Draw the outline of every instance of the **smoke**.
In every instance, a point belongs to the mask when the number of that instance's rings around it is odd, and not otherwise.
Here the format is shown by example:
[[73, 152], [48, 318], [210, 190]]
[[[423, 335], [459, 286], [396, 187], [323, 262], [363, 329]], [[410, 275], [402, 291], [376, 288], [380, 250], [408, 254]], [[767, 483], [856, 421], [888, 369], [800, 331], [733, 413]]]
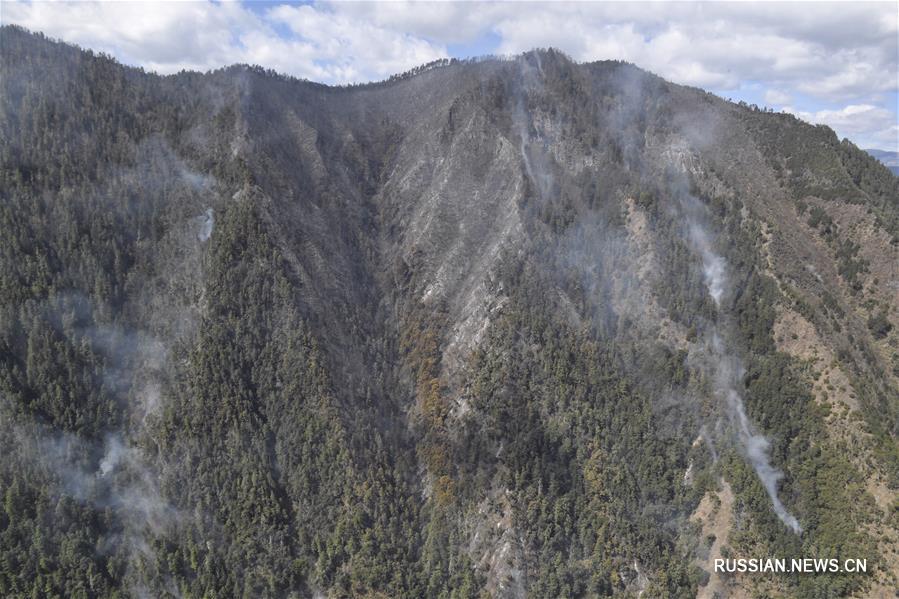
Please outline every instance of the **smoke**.
[[214, 221], [213, 210], [210, 208], [205, 211], [204, 215], [197, 217], [198, 229], [197, 237], [202, 242], [208, 241], [212, 233], [214, 225]]
[[[778, 483], [784, 476], [782, 472], [771, 465], [769, 455], [770, 443], [763, 435], [756, 433], [746, 413], [744, 403], [740, 392], [743, 369], [739, 361], [727, 348], [715, 324], [703, 348], [709, 360], [708, 366], [713, 375], [716, 396], [723, 399], [740, 447], [761, 481], [771, 501], [773, 509], [781, 521], [796, 533], [801, 533], [802, 529], [795, 517], [790, 514], [778, 497], [777, 490]], [[721, 300], [727, 289], [726, 260], [713, 250], [712, 238], [696, 217], [698, 200], [687, 195], [681, 202], [688, 221], [688, 238], [701, 259], [706, 287], [717, 307], [721, 309]]]
[[731, 389], [727, 394], [727, 399], [731, 414], [735, 417], [739, 438], [746, 450], [746, 454], [763, 484], [768, 494], [775, 512], [781, 520], [785, 524], [798, 534], [803, 531], [795, 517], [790, 514], [780, 500], [777, 494], [777, 487], [779, 480], [783, 477], [783, 473], [771, 466], [768, 454], [770, 444], [764, 436], [752, 433], [740, 396], [735, 390]]
[[125, 442], [119, 434], [112, 434], [106, 440], [104, 454], [94, 475], [111, 486], [107, 497], [109, 505], [116, 509], [125, 528], [126, 539], [129, 547], [142, 549], [148, 546], [145, 536], [145, 530], [156, 536], [161, 534], [168, 528], [178, 523], [180, 519], [179, 513], [162, 498], [156, 484], [157, 477], [145, 465], [145, 460], [141, 451], [137, 448]]
[[709, 433], [705, 425], [702, 425], [700, 428], [699, 437], [707, 446], [712, 458], [713, 462], [717, 462], [719, 458], [712, 436]]
[[14, 425], [9, 403], [5, 400], [0, 417], [5, 428], [11, 429], [12, 442], [11, 451], [18, 455], [15, 461], [35, 470], [35, 476], [47, 480], [56, 491], [81, 503], [100, 509], [111, 509], [122, 528], [120, 540], [128, 553], [142, 552], [148, 545], [146, 532], [157, 536], [180, 521], [179, 512], [162, 497], [156, 484], [157, 476], [148, 468], [142, 451], [129, 443], [118, 433], [109, 434], [101, 445], [73, 434], [50, 429], [33, 421], [24, 422], [20, 416]]
[[713, 377], [714, 395], [723, 402], [731, 425], [742, 453], [752, 466], [763, 485], [770, 499], [773, 509], [780, 520], [797, 534], [803, 531], [795, 517], [790, 514], [779, 498], [777, 492], [778, 483], [784, 476], [782, 472], [771, 465], [769, 455], [770, 443], [764, 436], [756, 432], [746, 412], [740, 390], [744, 370], [739, 361], [728, 349], [717, 330], [707, 336], [703, 345], [697, 349], [706, 363], [705, 368], [711, 372]]
[[[738, 358], [727, 346], [720, 331], [720, 324], [725, 315], [721, 313], [723, 299], [728, 292], [728, 266], [724, 257], [714, 250], [715, 240], [704, 224], [707, 217], [706, 207], [687, 190], [687, 177], [700, 169], [699, 161], [682, 140], [669, 140], [659, 157], [669, 168], [666, 173], [676, 199], [674, 208], [685, 224], [684, 236], [701, 261], [706, 290], [718, 309], [715, 322], [705, 322], [705, 343], [691, 348], [691, 358], [703, 363], [703, 369], [710, 374], [715, 386], [714, 393], [724, 404], [740, 450], [752, 466], [768, 494], [774, 511], [781, 521], [797, 534], [803, 531], [798, 521], [784, 506], [777, 494], [778, 483], [785, 475], [771, 465], [769, 454], [770, 443], [764, 436], [756, 432], [746, 412], [741, 392], [743, 369]], [[698, 130], [687, 126], [695, 136]]]
[[704, 277], [709, 293], [719, 309], [725, 288], [725, 260], [713, 251], [711, 240], [707, 232], [694, 221], [688, 228], [690, 240], [701, 256]]
[[61, 430], [22, 410], [13, 399], [4, 397], [0, 403], [0, 445], [8, 452], [5, 459], [25, 470], [27, 479], [39, 487], [48, 489], [54, 498], [68, 498], [109, 515], [111, 524], [99, 540], [97, 553], [117, 555], [128, 567], [127, 584], [159, 586], [162, 576], [154, 565], [157, 559], [153, 547], [157, 539], [166, 536], [183, 522], [181, 514], [162, 495], [153, 461], [140, 447], [141, 440], [147, 438], [147, 417], [160, 409], [170, 361], [169, 351], [161, 341], [143, 330], [114, 324], [97, 324], [97, 318], [106, 310], [76, 290], [55, 295], [33, 309], [36, 315], [60, 342], [65, 341], [87, 363], [91, 364], [99, 387], [96, 391], [117, 402], [128, 417], [123, 420], [113, 417], [97, 425], [106, 435], [75, 434]]
[[[698, 340], [689, 344], [689, 358], [712, 382], [714, 395], [726, 412], [735, 442], [760, 479], [780, 520], [797, 534], [802, 530], [796, 518], [789, 513], [777, 495], [778, 482], [785, 476], [770, 463], [770, 442], [755, 430], [746, 412], [743, 400], [742, 368], [734, 350], [726, 345], [723, 329], [729, 289], [727, 260], [715, 250], [716, 240], [706, 223], [708, 216], [706, 206], [688, 192], [687, 179], [702, 165], [685, 141], [665, 135], [662, 139], [649, 129], [648, 92], [661, 96], [660, 83], [633, 68], [620, 68], [609, 74], [602, 91], [609, 94], [610, 109], [600, 114], [599, 123], [608, 142], [600, 145], [617, 147], [620, 163], [637, 185], [655, 188], [653, 181], [667, 180], [669, 195], [675, 200], [667, 206], [671, 218], [681, 223], [679, 235], [700, 261], [705, 291], [717, 307], [714, 316], [707, 318], [697, 315], [693, 322], [699, 330]], [[614, 322], [644, 319], [649, 322], [658, 322], [651, 300], [653, 293], [651, 281], [658, 279], [664, 284], [666, 273], [643, 277], [640, 257], [631, 254], [631, 241], [599, 217], [593, 223], [582, 215], [566, 233], [565, 240], [556, 247], [562, 258], [555, 263], [565, 271], [572, 267], [581, 275], [581, 288], [605, 310], [597, 314], [607, 317], [609, 330]], [[544, 66], [539, 63], [539, 53], [519, 58], [522, 83], [512, 116], [520, 138], [520, 151], [524, 170], [544, 201], [553, 200], [552, 170], [540, 162], [548, 143], [554, 150], [562, 142], [544, 134], [547, 127], [539, 117], [528, 113], [528, 94], [535, 95], [541, 90]], [[694, 136], [711, 136], [715, 133], [706, 125], [692, 128]], [[717, 460], [717, 452], [707, 431], [702, 430], [710, 451]], [[634, 368], [647, 367], [649, 363], [636, 364]]]
[[[102, 442], [95, 442], [77, 435], [53, 429], [19, 413], [8, 399], [0, 401], [0, 438], [7, 453], [4, 458], [24, 469], [28, 478], [58, 498], [67, 497], [81, 504], [105, 513], [111, 518], [111, 524], [95, 549], [100, 554], [112, 554], [122, 557], [128, 565], [128, 579], [135, 593], [138, 587], [164, 584], [173, 595], [179, 596], [176, 588], [161, 579], [154, 565], [156, 558], [151, 543], [183, 525], [183, 515], [164, 499], [158, 488], [156, 473], [148, 467], [146, 456], [119, 433], [112, 433]], [[60, 520], [52, 526], [65, 527], [66, 523]]]
[[118, 465], [121, 462], [125, 449], [119, 438], [113, 437], [107, 444], [107, 453], [100, 462], [99, 472], [102, 477], [104, 477], [111, 473]]
[[[553, 177], [550, 169], [542, 164], [535, 164], [531, 156], [531, 150], [532, 142], [530, 133], [531, 121], [527, 108], [529, 94], [538, 94], [543, 88], [543, 79], [544, 75], [539, 51], [520, 56], [518, 63], [521, 76], [521, 87], [516, 90], [513, 120], [518, 130], [519, 140], [519, 149], [528, 179], [536, 188], [539, 198], [542, 202], [550, 195], [553, 184]], [[536, 61], [536, 67], [530, 63], [530, 57]]]

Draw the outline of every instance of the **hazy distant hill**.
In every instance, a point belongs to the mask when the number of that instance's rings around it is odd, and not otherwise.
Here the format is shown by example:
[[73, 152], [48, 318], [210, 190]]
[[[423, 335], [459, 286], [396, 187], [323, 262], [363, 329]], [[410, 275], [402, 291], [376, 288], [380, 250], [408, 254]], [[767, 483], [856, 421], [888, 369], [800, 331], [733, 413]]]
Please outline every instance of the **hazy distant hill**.
[[[534, 51], [513, 59], [436, 63], [379, 84], [333, 88], [246, 66], [162, 77], [8, 26], [0, 31], [0, 595], [4, 597], [548, 597], [885, 596], [899, 586], [899, 446], [899, 180], [871, 156], [821, 126], [735, 104], [618, 62], [578, 64], [556, 51]], [[868, 558], [869, 575], [715, 575], [710, 566], [721, 555]]]
[[899, 152], [895, 152], [875, 149], [867, 149], [866, 151], [888, 167], [895, 175], [899, 176]]

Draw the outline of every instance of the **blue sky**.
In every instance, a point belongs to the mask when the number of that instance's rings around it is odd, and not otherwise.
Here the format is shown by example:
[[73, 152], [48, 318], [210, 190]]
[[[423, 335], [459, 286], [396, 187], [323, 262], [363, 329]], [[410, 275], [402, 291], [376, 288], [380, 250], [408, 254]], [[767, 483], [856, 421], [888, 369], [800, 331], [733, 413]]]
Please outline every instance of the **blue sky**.
[[115, 56], [123, 62], [167, 74], [188, 68], [201, 71], [235, 63], [258, 64], [285, 73], [330, 84], [378, 80], [438, 58], [520, 53], [536, 47], [556, 46], [580, 62], [604, 59], [625, 59], [675, 82], [701, 87], [726, 97], [794, 113], [807, 121], [827, 124], [862, 147], [899, 150], [899, 120], [897, 114], [899, 76], [899, 7], [895, 1], [874, 3], [807, 2], [791, 3], [767, 2], [281, 2], [4, 2], [0, 7], [0, 22], [12, 23]]

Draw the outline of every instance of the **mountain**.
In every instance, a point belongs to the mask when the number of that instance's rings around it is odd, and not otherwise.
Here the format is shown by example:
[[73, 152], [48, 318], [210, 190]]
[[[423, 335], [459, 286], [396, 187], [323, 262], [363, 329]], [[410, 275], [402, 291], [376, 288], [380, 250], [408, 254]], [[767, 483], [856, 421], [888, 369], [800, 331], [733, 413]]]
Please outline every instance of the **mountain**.
[[890, 169], [893, 174], [899, 176], [899, 152], [894, 152], [876, 149], [867, 149], [866, 151]]
[[[444, 60], [376, 84], [332, 88], [245, 66], [161, 77], [12, 26], [0, 29], [0, 452], [0, 593], [5, 597], [264, 597], [885, 596], [899, 585], [899, 181], [881, 163], [825, 127], [732, 103], [619, 62], [576, 63], [554, 50], [537, 50], [512, 59]], [[868, 574], [724, 574], [713, 571], [715, 558], [763, 557], [867, 559]]]

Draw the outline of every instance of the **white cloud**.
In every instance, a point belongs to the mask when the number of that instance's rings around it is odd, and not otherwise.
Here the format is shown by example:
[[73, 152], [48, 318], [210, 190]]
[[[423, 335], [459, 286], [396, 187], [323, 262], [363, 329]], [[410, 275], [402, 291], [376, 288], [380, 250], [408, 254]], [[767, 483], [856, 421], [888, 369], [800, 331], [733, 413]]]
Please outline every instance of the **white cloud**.
[[203, 69], [218, 65], [237, 57], [233, 47], [232, 30], [253, 26], [252, 17], [236, 4], [122, 2], [118, 3], [9, 2], [3, 4], [3, 22], [16, 23], [74, 43], [113, 54], [126, 62], [158, 69], [163, 72], [172, 72], [184, 67]]
[[554, 46], [582, 61], [616, 58], [632, 61], [680, 83], [735, 88], [747, 80], [763, 80], [780, 87], [801, 89], [831, 100], [849, 99], [860, 94], [897, 88], [899, 18], [894, 3], [825, 3], [623, 2], [585, 3], [574, 2], [530, 3], [429, 3], [393, 2], [389, 3], [334, 3], [335, 11], [441, 43], [456, 43], [492, 33], [500, 37], [498, 52], [513, 54], [537, 47]]
[[502, 16], [493, 29], [501, 34], [501, 52], [516, 53], [538, 46], [554, 45], [581, 61], [615, 58], [631, 61], [678, 83], [735, 90], [745, 81], [763, 81], [786, 88], [795, 88], [832, 100], [846, 99], [865, 93], [897, 88], [897, 18], [895, 6], [880, 4], [858, 6], [806, 4], [800, 7], [779, 4], [661, 3], [648, 7], [644, 4], [583, 4], [543, 4], [539, 10], [518, 10]]
[[[168, 73], [186, 67], [204, 69], [238, 61], [252, 62], [264, 59], [267, 66], [303, 76], [320, 76], [330, 82], [381, 77], [445, 55], [447, 44], [470, 43], [489, 34], [499, 36], [499, 53], [515, 53], [552, 45], [583, 61], [615, 58], [631, 61], [676, 82], [728, 90], [748, 81], [765, 81], [769, 86], [796, 90], [834, 101], [897, 88], [899, 17], [890, 3], [634, 3], [613, 3], [343, 2], [277, 6], [260, 14], [234, 2], [175, 2], [71, 3], [5, 2], [2, 19], [93, 48], [109, 51], [126, 61]], [[280, 36], [279, 25], [287, 25], [295, 36]]]
[[[74, 2], [4, 2], [0, 19], [111, 54], [126, 62], [168, 74], [185, 68], [203, 70], [235, 63], [259, 64], [278, 71], [331, 84], [379, 79], [446, 55], [451, 44], [481, 48], [490, 39], [499, 53], [515, 54], [537, 47], [555, 46], [580, 61], [625, 59], [675, 82], [731, 93], [765, 89], [764, 101], [781, 107], [800, 99], [814, 104], [795, 107], [811, 114], [823, 106], [879, 105], [896, 119], [894, 106], [884, 107], [884, 98], [899, 88], [899, 18], [895, 3], [833, 2], [774, 3], [722, 2], [487, 3], [477, 2], [316, 2], [310, 5], [287, 4], [256, 10], [235, 2]], [[879, 120], [850, 117], [878, 129], [852, 129], [855, 136], [884, 136], [883, 114]]]
[[788, 106], [783, 110], [802, 119], [815, 124], [824, 124], [833, 128], [840, 137], [847, 137], [863, 148], [877, 148], [895, 151], [899, 151], [899, 125], [896, 121], [896, 115], [887, 109], [869, 104], [851, 104], [837, 110], [823, 110], [812, 112], [804, 111]]
[[386, 29], [405, 32], [425, 39], [434, 40], [444, 44], [456, 44], [470, 42], [489, 31], [496, 19], [510, 12], [508, 4], [501, 3], [449, 2], [444, 1], [418, 2], [407, 0], [398, 0], [387, 2], [328, 2], [328, 9], [349, 19], [357, 19]]
[[372, 23], [314, 7], [309, 5], [299, 6], [282, 5], [271, 10], [268, 14], [270, 20], [286, 24], [312, 51], [316, 62], [327, 64], [329, 69], [333, 69], [331, 79], [339, 81], [343, 80], [362, 81], [374, 78], [383, 78], [421, 64], [447, 56], [445, 48], [408, 34], [384, 28]]
[[[237, 63], [257, 64], [289, 74], [330, 83], [359, 82], [382, 78], [447, 55], [442, 45], [334, 12], [326, 6], [278, 6], [260, 15], [236, 2], [20, 2], [4, 2], [2, 22], [16, 24], [93, 49], [110, 53], [126, 63], [142, 66], [161, 73], [172, 73], [183, 69], [206, 70]], [[288, 26], [294, 35], [279, 35], [279, 25]]]
[[782, 106], [791, 104], [792, 98], [790, 95], [782, 91], [775, 89], [769, 89], [765, 92], [764, 99], [767, 104], [774, 106]]

